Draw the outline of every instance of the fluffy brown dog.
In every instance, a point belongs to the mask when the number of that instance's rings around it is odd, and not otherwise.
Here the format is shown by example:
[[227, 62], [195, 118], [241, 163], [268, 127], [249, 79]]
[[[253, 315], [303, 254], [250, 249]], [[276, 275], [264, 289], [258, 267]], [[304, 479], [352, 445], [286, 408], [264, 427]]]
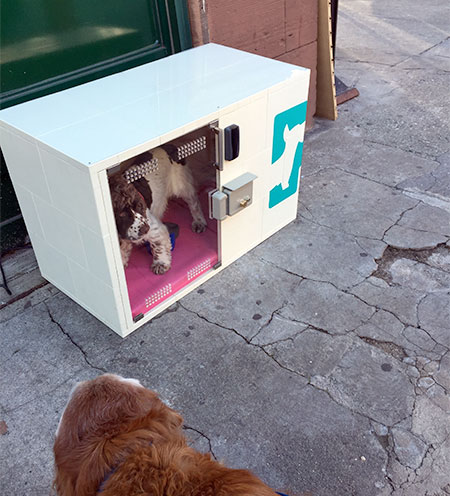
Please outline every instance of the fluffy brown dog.
[[56, 474], [54, 485], [60, 496], [205, 496], [276, 496], [275, 492], [247, 470], [230, 469], [213, 460], [209, 454], [201, 454], [188, 446], [182, 431], [182, 417], [163, 403], [155, 393], [143, 387], [137, 380], [106, 374], [93, 380], [79, 383], [73, 391], [59, 424], [54, 445], [55, 467]]

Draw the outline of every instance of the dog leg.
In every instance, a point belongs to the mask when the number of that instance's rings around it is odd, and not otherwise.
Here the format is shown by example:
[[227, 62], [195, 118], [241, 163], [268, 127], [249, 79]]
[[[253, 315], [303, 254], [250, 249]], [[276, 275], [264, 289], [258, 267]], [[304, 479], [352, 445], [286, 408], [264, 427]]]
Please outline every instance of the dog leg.
[[198, 233], [204, 232], [207, 226], [207, 223], [202, 211], [202, 209], [197, 195], [194, 191], [193, 194], [186, 197], [184, 199], [188, 205], [191, 215], [193, 219], [192, 226], [192, 231]]
[[200, 202], [194, 186], [192, 182], [192, 178], [190, 178], [186, 181], [184, 190], [179, 192], [179, 196], [186, 202], [189, 208], [191, 215], [193, 219], [192, 226], [192, 231], [198, 233], [204, 232], [207, 226], [206, 220], [203, 214]]
[[169, 270], [171, 266], [171, 245], [170, 236], [166, 226], [163, 224], [147, 211], [150, 228], [148, 232], [144, 237], [143, 240], [149, 242], [152, 250], [153, 258], [151, 269], [155, 274], [159, 275], [163, 274]]
[[133, 245], [131, 241], [124, 239], [120, 239], [120, 248], [123, 265], [125, 268], [129, 265], [128, 264], [131, 253]]

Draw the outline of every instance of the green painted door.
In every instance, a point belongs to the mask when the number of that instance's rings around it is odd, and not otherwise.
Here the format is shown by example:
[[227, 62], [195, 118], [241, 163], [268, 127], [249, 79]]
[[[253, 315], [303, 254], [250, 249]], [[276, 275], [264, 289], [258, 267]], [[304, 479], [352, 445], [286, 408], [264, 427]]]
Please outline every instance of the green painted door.
[[[191, 43], [186, 4], [186, 0], [76, 0], [1, 0], [0, 51], [0, 107], [3, 108], [158, 59], [190, 47]], [[2, 253], [22, 243], [26, 234], [6, 168], [2, 157], [1, 166], [0, 221]]]

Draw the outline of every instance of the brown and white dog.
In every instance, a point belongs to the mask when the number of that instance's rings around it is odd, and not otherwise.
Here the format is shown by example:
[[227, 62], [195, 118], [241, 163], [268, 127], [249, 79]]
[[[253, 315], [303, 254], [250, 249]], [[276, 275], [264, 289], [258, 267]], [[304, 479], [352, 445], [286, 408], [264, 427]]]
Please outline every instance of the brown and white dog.
[[[152, 271], [156, 274], [162, 274], [168, 271], [171, 265], [171, 246], [170, 237], [166, 227], [161, 220], [166, 210], [169, 198], [179, 197], [187, 203], [193, 219], [192, 228], [193, 232], [202, 233], [206, 228], [206, 223], [195, 188], [193, 177], [188, 165], [175, 161], [164, 148], [160, 147], [134, 158], [127, 166], [144, 162], [154, 158], [158, 159], [158, 168], [144, 176], [139, 187], [139, 182], [129, 184], [123, 176], [122, 171], [113, 175], [109, 179], [112, 203], [119, 237], [123, 265], [127, 266], [133, 245], [148, 241], [152, 249], [153, 258]], [[142, 188], [143, 179], [147, 184], [147, 188]]]
[[106, 374], [92, 380], [79, 383], [73, 390], [58, 427], [54, 444], [55, 472], [54, 486], [59, 496], [269, 496], [276, 496], [275, 492], [247, 470], [230, 469], [212, 459], [209, 454], [202, 454], [189, 447], [182, 430], [182, 417], [162, 402], [155, 393], [145, 388], [136, 379], [125, 379], [116, 375]]

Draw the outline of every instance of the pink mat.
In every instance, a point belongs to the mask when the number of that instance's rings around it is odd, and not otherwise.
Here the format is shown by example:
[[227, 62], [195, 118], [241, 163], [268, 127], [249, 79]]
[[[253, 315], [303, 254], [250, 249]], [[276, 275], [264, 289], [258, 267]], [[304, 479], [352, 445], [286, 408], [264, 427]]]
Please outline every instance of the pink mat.
[[[208, 226], [205, 232], [198, 234], [192, 232], [191, 227], [192, 219], [186, 205], [181, 202], [171, 201], [163, 221], [177, 223], [180, 228], [179, 236], [176, 240], [174, 249], [172, 253], [172, 268], [163, 275], [156, 275], [151, 272], [152, 257], [148, 252], [145, 246], [134, 246], [128, 266], [125, 270], [126, 279], [133, 318], [140, 314], [144, 314], [209, 270], [218, 262], [217, 245], [217, 221], [207, 218]], [[202, 195], [203, 212], [207, 213], [205, 195]]]

